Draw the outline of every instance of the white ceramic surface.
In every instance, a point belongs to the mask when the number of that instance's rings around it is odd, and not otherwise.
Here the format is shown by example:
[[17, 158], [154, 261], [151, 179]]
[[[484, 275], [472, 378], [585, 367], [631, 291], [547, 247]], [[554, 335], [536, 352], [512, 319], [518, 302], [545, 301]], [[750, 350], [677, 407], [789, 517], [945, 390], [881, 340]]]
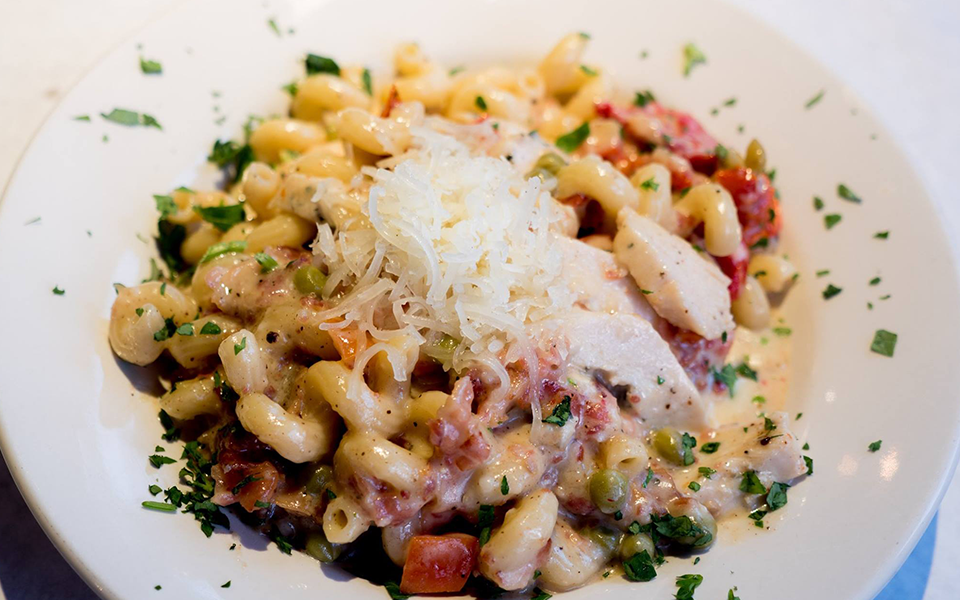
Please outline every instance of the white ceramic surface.
[[[384, 598], [384, 592], [363, 582], [333, 582], [306, 556], [286, 557], [248, 534], [203, 536], [189, 516], [158, 515], [138, 508], [158, 474], [144, 459], [160, 439], [154, 403], [135, 390], [105, 343], [112, 282], [134, 283], [144, 276], [151, 249], [134, 235], [149, 236], [154, 217], [150, 195], [184, 183], [197, 187], [213, 179], [203, 160], [214, 137], [236, 135], [247, 114], [281, 112], [286, 102], [278, 87], [300, 73], [299, 57], [306, 49], [383, 69], [394, 42], [413, 38], [448, 65], [535, 59], [566, 30], [585, 30], [594, 35], [589, 61], [613, 67], [624, 87], [652, 88], [665, 103], [690, 110], [727, 145], [741, 148], [751, 136], [761, 137], [775, 161], [786, 217], [785, 247], [803, 274], [786, 307], [796, 350], [791, 408], [805, 412], [798, 433], [810, 442], [817, 473], [790, 491], [790, 502], [767, 531], [731, 528], [697, 566], [674, 559], [647, 585], [611, 580], [566, 596], [627, 598], [642, 592], [666, 597], [676, 574], [698, 572], [706, 578], [697, 595], [720, 598], [735, 584], [745, 599], [776, 589], [780, 598], [870, 598], [904, 558], [931, 514], [956, 455], [958, 432], [957, 374], [958, 289], [950, 252], [923, 189], [902, 157], [856, 99], [824, 70], [763, 26], [717, 2], [596, 2], [559, 11], [555, 3], [531, 2], [518, 7], [503, 0], [477, 3], [347, 3], [263, 5], [212, 1], [182, 6], [115, 51], [71, 92], [36, 138], [0, 204], [0, 297], [9, 345], [0, 362], [0, 441], [10, 468], [45, 529], [91, 584], [106, 597], [137, 598], [150, 594], [206, 598], [315, 597], [322, 591], [362, 598]], [[164, 124], [164, 131], [71, 121], [72, 115], [105, 112], [116, 106], [149, 112]], [[679, 48], [693, 40], [708, 54], [709, 64], [682, 79]], [[900, 333], [896, 357], [890, 360], [867, 351], [877, 327]], [[146, 78], [137, 69], [137, 43], [165, 65], [163, 77]], [[809, 199], [819, 194], [844, 220], [828, 234]], [[833, 191], [842, 180], [865, 199], [859, 207], [837, 199]], [[278, 38], [265, 24], [271, 16], [297, 34]], [[827, 303], [819, 295], [828, 280], [845, 290]], [[711, 118], [709, 109], [734, 95], [738, 105]], [[822, 88], [828, 92], [818, 107], [804, 111], [803, 102]], [[214, 125], [214, 104], [230, 118], [221, 126]], [[882, 437], [883, 450], [869, 455], [866, 444]], [[159, 471], [162, 483], [173, 483], [175, 468]], [[885, 243], [870, 237], [883, 228], [893, 232]], [[884, 278], [878, 289], [866, 284], [877, 273]], [[826, 267], [832, 276], [817, 280], [813, 272]], [[62, 298], [49, 292], [55, 284], [67, 290]]]

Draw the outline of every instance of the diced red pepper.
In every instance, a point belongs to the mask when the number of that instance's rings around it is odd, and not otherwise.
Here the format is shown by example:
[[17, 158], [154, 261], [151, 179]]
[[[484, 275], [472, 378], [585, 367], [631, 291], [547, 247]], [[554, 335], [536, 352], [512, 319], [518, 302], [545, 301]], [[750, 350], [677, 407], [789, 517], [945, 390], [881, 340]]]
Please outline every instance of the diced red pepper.
[[732, 300], [736, 300], [739, 296], [741, 290], [747, 276], [747, 272], [750, 255], [748, 249], [742, 241], [737, 250], [731, 255], [724, 257], [715, 257], [716, 262], [723, 272], [731, 281], [728, 287], [730, 294]]
[[479, 543], [476, 537], [465, 534], [449, 534], [444, 536], [430, 535], [416, 535], [410, 540], [407, 557], [403, 570], [400, 589], [404, 594], [420, 594], [460, 592], [475, 568], [479, 551]]
[[739, 220], [743, 229], [743, 241], [751, 248], [763, 239], [771, 240], [777, 236], [782, 228], [781, 210], [775, 189], [766, 175], [745, 167], [719, 170], [713, 175], [716, 181], [729, 191], [737, 208]]

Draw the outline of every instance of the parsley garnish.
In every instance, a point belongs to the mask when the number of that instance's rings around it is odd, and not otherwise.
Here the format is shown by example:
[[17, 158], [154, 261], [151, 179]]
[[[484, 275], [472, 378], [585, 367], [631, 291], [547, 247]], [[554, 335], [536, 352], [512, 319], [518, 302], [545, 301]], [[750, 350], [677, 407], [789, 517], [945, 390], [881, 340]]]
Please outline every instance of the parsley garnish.
[[727, 600], [740, 600], [740, 598], [734, 594], [735, 587], [734, 589], [730, 589], [728, 592]]
[[240, 180], [246, 167], [254, 161], [254, 154], [252, 148], [249, 144], [240, 144], [231, 140], [224, 142], [217, 139], [215, 142], [210, 154], [208, 155], [207, 160], [214, 163], [219, 167], [227, 171], [231, 176], [231, 181], [235, 183]]
[[477, 95], [475, 99], [475, 103], [476, 107], [482, 111], [487, 111], [487, 105], [485, 99], [481, 96]]
[[155, 195], [153, 197], [155, 201], [157, 211], [159, 212], [161, 218], [166, 218], [177, 213], [179, 209], [172, 196], [166, 195]]
[[699, 467], [698, 470], [699, 474], [704, 477], [709, 479], [709, 478], [718, 471], [709, 467]]
[[808, 100], [805, 104], [805, 108], [809, 109], [818, 103], [819, 103], [825, 94], [825, 90], [820, 90], [817, 94]]
[[789, 337], [792, 333], [792, 329], [787, 327], [774, 327], [773, 331], [777, 336], [784, 337]]
[[155, 332], [153, 336], [155, 341], [163, 341], [171, 337], [176, 331], [177, 327], [173, 320], [169, 318], [167, 318], [163, 327], [159, 330]]
[[665, 379], [661, 376], [658, 375], [657, 378], [657, 383], [658, 385], [662, 385], [665, 383]]
[[185, 323], [176, 329], [176, 334], [183, 336], [194, 336], [194, 327], [193, 323]]
[[771, 486], [766, 498], [767, 505], [771, 511], [777, 510], [787, 504], [787, 490], [790, 486], [787, 484], [776, 482], [771, 485]]
[[289, 540], [279, 533], [275, 528], [271, 535], [271, 539], [277, 546], [280, 551], [285, 554], [290, 555], [293, 547]]
[[237, 495], [240, 492], [242, 488], [251, 483], [262, 480], [262, 478], [257, 477], [250, 475], [245, 477], [232, 488], [231, 492], [233, 495]]
[[655, 102], [655, 98], [650, 90], [646, 90], [641, 92], [636, 92], [633, 104], [638, 107], [642, 107], [646, 106], [649, 102]]
[[696, 47], [693, 43], [687, 43], [683, 48], [684, 62], [683, 77], [688, 77], [695, 66], [706, 63], [706, 57], [701, 50]]
[[880, 231], [882, 232], [878, 232], [872, 236], [876, 239], [881, 239], [885, 240], [888, 239], [890, 231]]
[[694, 600], [694, 592], [697, 587], [702, 584], [703, 580], [702, 575], [696, 574], [685, 574], [676, 578], [676, 582], [678, 589], [675, 596], [676, 600]]
[[299, 86], [297, 81], [293, 81], [281, 87], [285, 91], [291, 96], [296, 96], [297, 92], [298, 92]]
[[648, 467], [648, 470], [643, 483], [642, 488], [646, 489], [649, 483], [652, 479], [654, 475], [654, 470], [653, 472], [652, 468]]
[[244, 221], [245, 217], [245, 212], [242, 204], [237, 204], [233, 205], [226, 205], [206, 207], [194, 206], [193, 209], [203, 220], [210, 223], [220, 230], [225, 232], [238, 223]]
[[587, 75], [592, 77], [597, 75], [598, 74], [596, 70], [584, 64], [581, 64], [580, 67], [581, 71], [585, 73]]
[[162, 74], [162, 66], [160, 62], [152, 60], [145, 59], [141, 56], [139, 60], [141, 71], [145, 74]]
[[246, 345], [247, 338], [246, 337], [242, 337], [241, 342], [238, 344], [234, 344], [234, 349], [235, 355], [238, 355], [241, 351], [245, 349]]
[[881, 448], [882, 440], [878, 440], [874, 442], [873, 442], [868, 445], [868, 449], [871, 453], [876, 452]]
[[660, 186], [658, 185], [660, 184], [656, 182], [654, 177], [650, 177], [650, 178], [646, 180], [641, 183], [640, 188], [645, 190], [658, 191]]
[[306, 74], [311, 75], [321, 73], [328, 73], [339, 76], [341, 72], [339, 65], [333, 59], [326, 57], [310, 53], [305, 57], [305, 64]]
[[222, 333], [222, 329], [213, 321], [209, 321], [203, 325], [200, 330], [200, 335], [217, 335]]
[[569, 154], [581, 146], [585, 140], [589, 137], [590, 131], [589, 123], [585, 122], [580, 126], [572, 131], [561, 136], [557, 139], [555, 144], [557, 148]]
[[875, 277], [869, 281], [869, 285], [873, 286], [877, 285], [882, 282], [880, 277]]
[[222, 242], [211, 245], [200, 260], [200, 264], [208, 262], [219, 256], [229, 253], [236, 253], [243, 252], [247, 246], [246, 240], [235, 240], [237, 241]]
[[700, 449], [701, 452], [708, 454], [716, 453], [720, 446], [720, 442], [709, 442], [703, 444]]
[[56, 286], [52, 289], [52, 293], [59, 296], [63, 296], [65, 294], [65, 290], [60, 288], [58, 287], [60, 286]]
[[149, 461], [155, 468], [159, 468], [163, 465], [168, 464], [172, 464], [176, 462], [175, 459], [165, 456], [157, 454], [149, 456]]
[[695, 492], [699, 491], [701, 489], [701, 485], [698, 482], [692, 481], [688, 483], [688, 488]]
[[88, 115], [80, 115], [73, 117], [73, 120], [77, 121], [90, 122], [91, 120], [90, 116]]
[[167, 503], [154, 501], [144, 501], [140, 504], [145, 508], [167, 512], [175, 512], [177, 508], [175, 505]]
[[162, 490], [161, 486], [155, 485], [151, 485], [148, 487], [148, 491], [152, 494], [151, 495], [155, 496], [160, 493]]
[[763, 494], [767, 491], [759, 479], [755, 471], [750, 470], [744, 473], [739, 487], [740, 491], [752, 494]]
[[480, 530], [478, 538], [480, 546], [482, 546], [490, 539], [491, 528], [494, 521], [495, 515], [494, 507], [491, 505], [482, 505], [479, 507], [478, 518], [478, 526]]
[[824, 216], [824, 224], [826, 229], [829, 230], [833, 228], [837, 224], [841, 221], [842, 217], [840, 214], [828, 214]]
[[898, 338], [897, 334], [884, 330], [880, 329], [875, 332], [873, 341], [870, 347], [871, 351], [889, 357], [893, 357], [896, 344]]
[[115, 108], [109, 113], [100, 113], [101, 117], [109, 121], [126, 126], [134, 126], [155, 127], [162, 130], [161, 126], [155, 118], [147, 114], [142, 114], [132, 111], [124, 109]]
[[843, 199], [855, 203], [861, 203], [862, 199], [855, 194], [851, 189], [844, 184], [840, 183], [842, 184], [838, 184], [837, 191], [838, 196]]
[[842, 292], [842, 288], [837, 287], [832, 284], [828, 284], [827, 288], [823, 290], [822, 295], [825, 300], [827, 300], [841, 293]]
[[768, 238], [762, 237], [750, 246], [750, 249], [757, 249], [764, 248], [768, 247], [769, 243]]
[[179, 437], [179, 431], [175, 426], [173, 420], [164, 410], [160, 410], [159, 415], [159, 420], [161, 425], [165, 431], [162, 435], [162, 438], [167, 441], [176, 441]]
[[505, 496], [509, 494], [509, 483], [506, 477], [507, 476], [503, 476], [500, 484], [500, 488], [501, 494]]
[[373, 96], [373, 87], [371, 73], [368, 68], [364, 68], [361, 78], [364, 90], [368, 95]]
[[697, 442], [695, 438], [684, 432], [681, 438], [681, 453], [683, 460], [683, 466], [690, 466], [695, 460], [693, 449], [697, 446]]
[[258, 500], [256, 500], [254, 504], [256, 508], [268, 508], [272, 505], [271, 504]]
[[230, 588], [231, 584], [231, 581], [227, 581], [227, 582], [221, 585], [220, 587], [223, 588]]
[[746, 360], [736, 367], [736, 373], [742, 377], [755, 381], [758, 381], [757, 372], [748, 366]]
[[535, 587], [532, 592], [534, 594], [531, 600], [548, 600], [553, 597], [551, 594], [547, 593], [536, 587]]
[[652, 580], [657, 575], [652, 558], [646, 549], [641, 552], [630, 557], [622, 562], [625, 577], [630, 581], [645, 582]]
[[254, 257], [261, 267], [261, 273], [267, 273], [278, 267], [278, 262], [271, 256], [263, 252], [259, 252], [254, 255]]
[[728, 389], [730, 396], [733, 397], [737, 374], [735, 369], [732, 365], [728, 364], [718, 371], [717, 369], [711, 368], [715, 380], [724, 384]]
[[387, 592], [390, 596], [392, 600], [406, 600], [410, 597], [400, 592], [400, 589], [398, 584], [394, 582], [386, 582], [384, 586]]
[[571, 410], [570, 408], [571, 396], [564, 396], [562, 400], [553, 410], [550, 416], [542, 419], [542, 423], [547, 423], [563, 427], [571, 415]]
[[813, 464], [813, 459], [807, 456], [803, 456], [803, 459], [806, 465], [807, 469], [807, 474], [808, 476], [812, 475], [814, 471]]

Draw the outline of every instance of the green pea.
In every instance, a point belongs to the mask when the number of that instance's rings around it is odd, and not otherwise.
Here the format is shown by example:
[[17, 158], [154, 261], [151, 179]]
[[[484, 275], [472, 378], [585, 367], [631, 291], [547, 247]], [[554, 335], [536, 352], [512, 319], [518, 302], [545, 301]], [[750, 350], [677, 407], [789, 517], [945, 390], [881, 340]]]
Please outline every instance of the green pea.
[[319, 465], [310, 475], [304, 486], [304, 491], [312, 495], [317, 495], [323, 493], [326, 488], [333, 482], [334, 478], [333, 468], [328, 465]]
[[562, 167], [566, 166], [566, 162], [562, 157], [557, 154], [552, 152], [548, 152], [539, 157], [539, 158], [535, 164], [535, 169], [541, 169], [553, 175], [555, 175]]
[[603, 469], [596, 472], [591, 476], [589, 484], [591, 499], [600, 511], [606, 514], [613, 514], [622, 508], [625, 503], [628, 493], [628, 484], [626, 478], [615, 469]]
[[696, 535], [677, 538], [674, 540], [680, 544], [694, 547], [698, 549], [708, 548], [715, 541], [717, 533], [717, 525], [715, 519], [706, 507], [698, 503], [689, 503], [680, 510], [681, 514], [675, 516], [685, 516], [689, 518], [698, 529]]
[[459, 340], [445, 333], [437, 344], [440, 348], [446, 351], [451, 353], [455, 351], [459, 344]]
[[645, 550], [651, 558], [655, 556], [656, 549], [652, 539], [649, 535], [642, 533], [637, 534], [632, 534], [624, 536], [619, 545], [619, 553], [621, 560], [627, 560], [633, 556], [640, 553]]
[[670, 462], [677, 465], [684, 465], [682, 439], [680, 434], [677, 430], [667, 427], [656, 431], [653, 435], [653, 444], [657, 452], [661, 457]]
[[617, 548], [620, 542], [621, 534], [620, 532], [608, 529], [604, 527], [598, 526], [588, 528], [581, 533], [585, 537], [591, 540], [600, 546], [608, 554], [612, 554]]
[[313, 294], [319, 297], [322, 289], [326, 282], [327, 278], [325, 274], [317, 268], [311, 265], [306, 265], [298, 268], [294, 275], [293, 282], [298, 291], [306, 295]]
[[746, 152], [745, 165], [752, 170], [761, 172], [765, 171], [766, 161], [765, 150], [758, 140], [754, 139], [749, 144]]
[[339, 557], [343, 549], [342, 545], [329, 542], [323, 533], [318, 531], [310, 533], [307, 537], [304, 550], [308, 555], [324, 563], [333, 562]]
[[530, 179], [534, 177], [540, 177], [541, 180], [546, 181], [550, 179], [555, 177], [555, 175], [549, 171], [543, 168], [539, 167], [534, 167], [526, 176], [527, 179]]

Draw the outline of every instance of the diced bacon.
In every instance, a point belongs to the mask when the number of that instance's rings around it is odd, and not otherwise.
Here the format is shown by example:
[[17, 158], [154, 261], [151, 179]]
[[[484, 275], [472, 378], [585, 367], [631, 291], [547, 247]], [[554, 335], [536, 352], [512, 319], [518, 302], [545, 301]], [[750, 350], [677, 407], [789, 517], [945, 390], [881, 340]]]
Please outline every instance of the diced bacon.
[[471, 377], [467, 376], [458, 380], [448, 400], [438, 411], [437, 418], [429, 423], [431, 441], [447, 459], [453, 461], [459, 469], [465, 470], [477, 467], [490, 456], [490, 446], [482, 436], [480, 421], [471, 410], [475, 396], [474, 387]]
[[218, 435], [217, 444], [218, 448], [217, 463], [210, 471], [216, 483], [213, 501], [224, 507], [238, 502], [246, 510], [250, 512], [255, 511], [257, 502], [270, 503], [285, 478], [275, 463], [281, 460], [269, 447], [236, 424], [224, 428]]
[[723, 272], [731, 281], [728, 287], [730, 294], [732, 300], [736, 300], [739, 296], [741, 290], [747, 276], [747, 269], [750, 257], [749, 252], [745, 244], [741, 242], [739, 247], [732, 255], [725, 257], [715, 257], [717, 264]]
[[423, 594], [460, 592], [476, 566], [479, 552], [479, 542], [476, 537], [464, 534], [449, 534], [444, 536], [428, 535], [418, 535], [411, 538], [399, 590], [406, 594]]
[[[655, 328], [661, 336], [669, 345], [673, 353], [684, 370], [699, 390], [705, 390], [712, 381], [711, 370], [722, 368], [733, 341], [733, 331], [729, 332], [725, 341], [721, 338], [713, 340], [708, 340], [692, 332], [678, 328], [663, 319], [657, 319], [654, 323]], [[717, 384], [714, 388], [718, 391], [725, 389], [722, 384]]]
[[656, 102], [648, 102], [644, 107], [619, 107], [607, 102], [601, 102], [595, 107], [599, 116], [618, 120], [631, 135], [646, 143], [667, 147], [671, 151], [691, 161], [696, 170], [709, 174], [716, 168], [716, 153], [717, 141], [705, 131], [698, 121], [688, 114], [672, 109], [666, 108]]

